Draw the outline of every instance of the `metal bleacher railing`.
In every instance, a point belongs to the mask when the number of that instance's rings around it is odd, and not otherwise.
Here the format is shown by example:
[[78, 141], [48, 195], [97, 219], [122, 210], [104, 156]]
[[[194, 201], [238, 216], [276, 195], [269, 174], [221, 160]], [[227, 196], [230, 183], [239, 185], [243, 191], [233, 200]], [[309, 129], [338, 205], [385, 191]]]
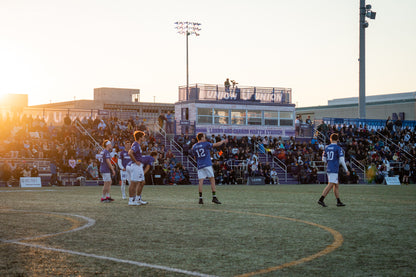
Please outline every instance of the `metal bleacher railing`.
[[[285, 178], [285, 182], [287, 182], [287, 174], [288, 176], [287, 170], [288, 172], [286, 164], [276, 157], [275, 158], [272, 154], [272, 162], [271, 160], [272, 165], [279, 168], [284, 172]], [[257, 153], [263, 153], [265, 157], [266, 162], [269, 162], [269, 156], [267, 152], [268, 151], [263, 148], [265, 147], [260, 147], [260, 146], [256, 141], [254, 144], [255, 149]]]

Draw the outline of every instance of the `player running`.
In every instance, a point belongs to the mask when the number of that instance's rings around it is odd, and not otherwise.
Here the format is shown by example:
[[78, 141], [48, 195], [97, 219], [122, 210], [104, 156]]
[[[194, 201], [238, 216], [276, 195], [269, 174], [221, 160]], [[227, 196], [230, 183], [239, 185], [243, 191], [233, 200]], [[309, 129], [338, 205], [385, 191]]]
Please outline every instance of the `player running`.
[[328, 184], [323, 191], [322, 195], [318, 201], [318, 204], [324, 207], [328, 206], [324, 203], [324, 199], [333, 187], [334, 189], [334, 193], [337, 200], [337, 207], [344, 206], [346, 205], [340, 201], [339, 194], [339, 183], [338, 179], [339, 165], [340, 163], [348, 176], [350, 174], [347, 167], [345, 163], [344, 154], [342, 148], [337, 144], [338, 140], [338, 134], [333, 133], [330, 138], [331, 144], [326, 147], [323, 153], [322, 160], [327, 163], [327, 168]]
[[211, 158], [210, 151], [213, 147], [218, 147], [227, 142], [228, 140], [226, 139], [216, 143], [211, 143], [206, 140], [205, 134], [201, 133], [197, 133], [197, 142], [192, 148], [192, 152], [195, 157], [197, 162], [198, 171], [199, 187], [198, 185], [199, 193], [199, 204], [203, 204], [203, 200], [202, 193], [203, 183], [204, 179], [208, 177], [210, 181], [213, 199], [212, 198], [212, 202], [218, 204], [222, 203], [217, 199], [216, 192], [216, 188], [214, 175]]
[[126, 183], [128, 179], [128, 174], [126, 170], [127, 165], [131, 162], [131, 159], [128, 153], [130, 149], [131, 145], [130, 141], [126, 140], [124, 143], [124, 150], [121, 151], [119, 155], [118, 163], [119, 169], [120, 167], [121, 186], [122, 199], [126, 199], [126, 192], [125, 194]]

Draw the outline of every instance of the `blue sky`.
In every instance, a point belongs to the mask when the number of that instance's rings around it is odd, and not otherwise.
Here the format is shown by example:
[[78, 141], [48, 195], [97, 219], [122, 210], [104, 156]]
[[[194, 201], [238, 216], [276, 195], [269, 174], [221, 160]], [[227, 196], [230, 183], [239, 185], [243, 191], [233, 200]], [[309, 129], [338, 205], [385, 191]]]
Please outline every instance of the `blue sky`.
[[[203, 23], [200, 37], [191, 36], [189, 42], [189, 57], [190, 83], [223, 84], [225, 78], [235, 79], [240, 85], [286, 87], [293, 88], [293, 102], [299, 106], [326, 105], [329, 99], [358, 96], [359, 16], [359, 0], [300, 0], [296, 1], [276, 0], [241, 1], [159, 0], [150, 1], [126, 0], [113, 1], [103, 0], [73, 0], [69, 1], [53, 0], [0, 0], [0, 94], [11, 93], [24, 93], [29, 95], [29, 104], [35, 104], [93, 98], [93, 88], [100, 87], [137, 88], [141, 90], [141, 102], [175, 102], [178, 98], [178, 86], [186, 84], [185, 49], [185, 37], [176, 33], [174, 21], [193, 21]], [[377, 13], [377, 20], [369, 20], [370, 27], [366, 29], [367, 45], [367, 95], [416, 91], [416, 0], [375, 0], [367, 1]]]

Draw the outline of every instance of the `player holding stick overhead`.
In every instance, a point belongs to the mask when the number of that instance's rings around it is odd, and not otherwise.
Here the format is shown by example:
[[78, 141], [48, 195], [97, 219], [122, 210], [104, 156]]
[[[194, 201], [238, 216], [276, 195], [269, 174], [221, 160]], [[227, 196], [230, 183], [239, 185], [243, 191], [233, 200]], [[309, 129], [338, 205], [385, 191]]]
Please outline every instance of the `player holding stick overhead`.
[[198, 172], [199, 186], [199, 204], [203, 204], [202, 190], [203, 186], [203, 182], [205, 178], [209, 178], [211, 186], [212, 194], [213, 197], [212, 202], [218, 204], [222, 203], [217, 199], [216, 192], [216, 188], [214, 175], [211, 158], [210, 151], [213, 147], [217, 147], [220, 146], [228, 141], [227, 139], [221, 141], [216, 143], [211, 143], [206, 140], [205, 134], [201, 133], [197, 133], [197, 142], [192, 148], [192, 152], [195, 157], [197, 161]]
[[335, 196], [337, 200], [337, 207], [346, 206], [341, 201], [339, 197], [339, 182], [338, 180], [339, 164], [341, 164], [346, 172], [347, 175], [349, 175], [348, 169], [345, 163], [344, 154], [342, 148], [337, 144], [338, 140], [338, 134], [333, 133], [330, 138], [331, 144], [326, 147], [324, 151], [322, 160], [327, 163], [327, 168], [328, 184], [323, 191], [322, 195], [318, 201], [318, 204], [324, 207], [328, 206], [324, 203], [324, 199], [333, 187]]

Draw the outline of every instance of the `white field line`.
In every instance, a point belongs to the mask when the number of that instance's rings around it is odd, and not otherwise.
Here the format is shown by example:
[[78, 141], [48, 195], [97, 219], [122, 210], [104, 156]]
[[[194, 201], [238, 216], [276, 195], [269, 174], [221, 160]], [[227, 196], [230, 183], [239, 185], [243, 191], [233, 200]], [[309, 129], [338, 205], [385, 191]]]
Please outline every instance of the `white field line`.
[[69, 250], [49, 247], [45, 246], [27, 243], [21, 242], [19, 241], [26, 240], [36, 239], [40, 238], [74, 232], [93, 226], [95, 224], [95, 220], [84, 216], [72, 214], [51, 212], [40, 212], [20, 210], [6, 209], [0, 209], [0, 213], [2, 211], [24, 212], [37, 213], [56, 214], [81, 218], [87, 221], [87, 224], [77, 228], [67, 231], [55, 233], [48, 234], [32, 237], [23, 238], [11, 240], [6, 240], [0, 239], [1, 242], [6, 243], [11, 243], [25, 246], [35, 248], [64, 253], [99, 259], [128, 264], [155, 269], [184, 274], [193, 276], [208, 277], [217, 277], [214, 275], [209, 275], [197, 272], [184, 270], [175, 268], [152, 264], [145, 263], [134, 261], [121, 259], [98, 255], [92, 254]]

